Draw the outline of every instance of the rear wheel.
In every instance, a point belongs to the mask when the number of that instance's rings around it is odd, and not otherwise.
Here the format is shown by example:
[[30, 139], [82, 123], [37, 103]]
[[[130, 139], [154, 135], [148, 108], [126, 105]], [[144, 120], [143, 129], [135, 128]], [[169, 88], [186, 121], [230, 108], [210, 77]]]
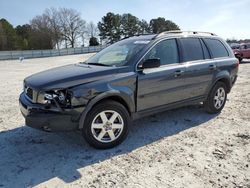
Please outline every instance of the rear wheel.
[[117, 102], [113, 101], [105, 101], [101, 103], [93, 107], [93, 108], [88, 114], [85, 121], [83, 129], [83, 135], [88, 143], [92, 146], [96, 148], [104, 149], [111, 148], [121, 143], [126, 137], [128, 133], [128, 127], [130, 122], [130, 118], [127, 110], [124, 106]]
[[208, 97], [204, 104], [205, 110], [209, 113], [219, 113], [223, 108], [226, 102], [227, 96], [227, 92], [226, 85], [222, 82], [217, 82], [213, 88], [210, 92]]

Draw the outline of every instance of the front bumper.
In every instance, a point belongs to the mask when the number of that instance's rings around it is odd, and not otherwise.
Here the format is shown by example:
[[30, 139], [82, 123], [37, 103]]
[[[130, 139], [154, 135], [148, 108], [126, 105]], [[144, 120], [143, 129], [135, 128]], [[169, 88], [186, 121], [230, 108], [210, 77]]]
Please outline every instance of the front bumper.
[[23, 92], [20, 96], [19, 100], [19, 104], [21, 112], [25, 119], [25, 124], [30, 127], [46, 131], [66, 131], [77, 130], [79, 126], [79, 120], [81, 113], [84, 109], [83, 107], [76, 108], [60, 111], [54, 108], [55, 109], [46, 109], [44, 105], [39, 104], [35, 104], [31, 102], [26, 98], [24, 93]]

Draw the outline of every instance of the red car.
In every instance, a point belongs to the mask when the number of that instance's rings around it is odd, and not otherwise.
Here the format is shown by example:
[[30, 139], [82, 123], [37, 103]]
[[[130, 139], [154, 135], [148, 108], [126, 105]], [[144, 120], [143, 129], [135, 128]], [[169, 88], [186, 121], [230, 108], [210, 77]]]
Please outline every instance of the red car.
[[242, 43], [244, 44], [240, 44], [239, 48], [235, 47], [232, 47], [233, 50], [235, 55], [239, 60], [241, 63], [242, 59], [250, 59], [250, 43]]

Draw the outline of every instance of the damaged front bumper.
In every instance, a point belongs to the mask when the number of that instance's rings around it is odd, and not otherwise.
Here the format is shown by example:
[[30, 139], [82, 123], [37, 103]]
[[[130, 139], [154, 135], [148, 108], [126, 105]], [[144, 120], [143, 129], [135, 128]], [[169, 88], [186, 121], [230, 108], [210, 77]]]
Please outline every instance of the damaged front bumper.
[[64, 109], [59, 109], [55, 107], [48, 108], [45, 105], [32, 103], [31, 101], [26, 98], [25, 93], [21, 93], [19, 100], [19, 104], [21, 112], [25, 119], [25, 124], [30, 127], [46, 131], [66, 131], [77, 130], [79, 127], [79, 121], [81, 114], [84, 110], [84, 107], [80, 107]]

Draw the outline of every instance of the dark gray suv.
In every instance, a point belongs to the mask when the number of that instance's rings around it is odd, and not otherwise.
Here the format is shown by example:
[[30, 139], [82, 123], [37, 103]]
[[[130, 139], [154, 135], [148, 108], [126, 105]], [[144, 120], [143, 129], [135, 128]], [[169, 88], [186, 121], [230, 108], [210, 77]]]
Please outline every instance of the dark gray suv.
[[223, 40], [212, 33], [172, 31], [154, 35], [137, 36], [125, 39], [110, 46], [93, 56], [85, 62], [74, 64], [52, 69], [29, 76], [24, 81], [24, 89], [19, 98], [21, 111], [25, 118], [27, 126], [47, 131], [60, 131], [81, 130], [88, 143], [97, 148], [110, 148], [116, 146], [126, 138], [131, 120], [162, 111], [182, 106], [203, 102], [205, 109], [210, 113], [219, 113], [224, 107], [227, 96], [236, 80], [239, 63], [228, 44]]

